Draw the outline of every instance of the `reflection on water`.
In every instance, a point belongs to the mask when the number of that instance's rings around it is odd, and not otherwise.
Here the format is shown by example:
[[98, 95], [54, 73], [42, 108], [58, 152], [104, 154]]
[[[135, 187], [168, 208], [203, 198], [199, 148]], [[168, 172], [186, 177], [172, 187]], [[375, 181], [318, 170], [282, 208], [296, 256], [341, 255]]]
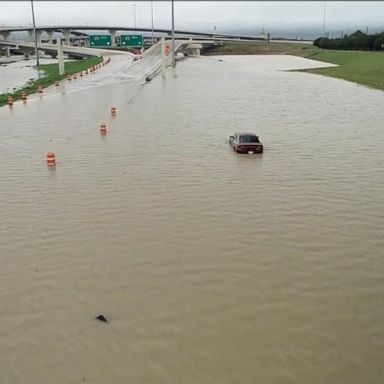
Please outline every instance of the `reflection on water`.
[[[35, 80], [44, 75], [44, 73], [35, 69], [36, 61], [34, 56], [27, 60], [21, 60], [19, 56], [12, 58], [0, 58], [0, 94], [5, 93], [12, 93], [18, 90], [31, 80]], [[58, 60], [56, 59], [44, 58], [40, 58], [40, 64], [57, 64]], [[17, 60], [15, 62], [10, 60]], [[64, 61], [70, 61], [69, 59]]]
[[[350, 83], [308, 74], [280, 71], [309, 65], [300, 58], [265, 56], [193, 59], [178, 64], [176, 78], [170, 71], [164, 81], [160, 76], [144, 86], [134, 81], [36, 98], [23, 105], [17, 102], [11, 112], [7, 107], [0, 109], [1, 126], [0, 157], [0, 239], [0, 306], [1, 314], [0, 383], [78, 383], [235, 383], [381, 383], [383, 378], [383, 289], [383, 160], [384, 132], [382, 128], [384, 93]], [[264, 143], [263, 156], [236, 156], [230, 149], [226, 140], [233, 131], [255, 131]], [[47, 169], [44, 154], [51, 149], [56, 155], [56, 169]], [[102, 139], [97, 128], [102, 120], [108, 125], [108, 135]], [[107, 325], [93, 320], [101, 312], [111, 321]], [[115, 118], [108, 116], [111, 105], [119, 110]]]

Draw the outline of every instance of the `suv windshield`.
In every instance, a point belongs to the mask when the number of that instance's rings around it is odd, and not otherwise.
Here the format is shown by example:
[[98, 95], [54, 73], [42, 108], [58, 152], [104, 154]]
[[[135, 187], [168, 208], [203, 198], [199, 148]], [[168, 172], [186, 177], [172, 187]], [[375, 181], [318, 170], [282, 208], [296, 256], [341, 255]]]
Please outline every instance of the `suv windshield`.
[[239, 138], [240, 143], [259, 143], [258, 137], [254, 135], [243, 135]]

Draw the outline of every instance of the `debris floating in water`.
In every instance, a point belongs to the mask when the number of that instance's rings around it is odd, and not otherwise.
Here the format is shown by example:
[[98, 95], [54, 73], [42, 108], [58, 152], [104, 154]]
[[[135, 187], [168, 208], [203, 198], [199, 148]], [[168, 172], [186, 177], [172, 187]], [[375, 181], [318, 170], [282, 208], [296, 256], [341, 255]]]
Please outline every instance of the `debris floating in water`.
[[108, 322], [104, 315], [102, 314], [101, 314], [97, 316], [96, 319], [103, 322], [107, 323]]

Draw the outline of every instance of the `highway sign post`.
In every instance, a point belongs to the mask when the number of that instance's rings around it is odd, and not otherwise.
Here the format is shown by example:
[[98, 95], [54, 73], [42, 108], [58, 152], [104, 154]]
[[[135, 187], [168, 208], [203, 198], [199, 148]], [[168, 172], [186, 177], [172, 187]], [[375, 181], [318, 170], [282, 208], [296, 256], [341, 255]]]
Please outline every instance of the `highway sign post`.
[[90, 35], [89, 38], [89, 46], [92, 47], [110, 47], [112, 46], [112, 42], [111, 37], [110, 35]]
[[120, 45], [123, 46], [128, 47], [141, 48], [143, 45], [143, 36], [141, 35], [121, 35], [120, 38]]

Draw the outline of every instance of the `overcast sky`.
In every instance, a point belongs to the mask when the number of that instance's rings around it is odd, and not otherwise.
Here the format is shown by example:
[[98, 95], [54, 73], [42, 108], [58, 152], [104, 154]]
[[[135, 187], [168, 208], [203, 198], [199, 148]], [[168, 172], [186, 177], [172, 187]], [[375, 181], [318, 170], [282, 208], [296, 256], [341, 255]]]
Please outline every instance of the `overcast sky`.
[[[215, 25], [217, 32], [231, 32], [235, 31], [258, 34], [264, 29], [268, 31], [282, 31], [287, 30], [299, 34], [303, 30], [311, 29], [317, 31], [321, 31], [323, 26], [325, 6], [325, 30], [333, 32], [361, 29], [365, 32], [367, 27], [371, 30], [384, 30], [384, 2], [356, 1], [341, 2], [331, 1], [283, 1], [279, 2], [273, 1], [266, 2], [256, 1], [175, 1], [175, 29], [185, 30], [213, 31]], [[151, 1], [69, 1], [34, 1], [36, 22], [37, 26], [66, 25], [91, 25], [134, 26], [136, 13], [136, 26], [141, 27], [151, 27]], [[30, 1], [0, 1], [0, 27], [5, 25], [24, 26], [31, 24], [31, 10]], [[160, 28], [169, 28], [171, 20], [171, 1], [153, 1], [154, 17], [154, 25]]]

